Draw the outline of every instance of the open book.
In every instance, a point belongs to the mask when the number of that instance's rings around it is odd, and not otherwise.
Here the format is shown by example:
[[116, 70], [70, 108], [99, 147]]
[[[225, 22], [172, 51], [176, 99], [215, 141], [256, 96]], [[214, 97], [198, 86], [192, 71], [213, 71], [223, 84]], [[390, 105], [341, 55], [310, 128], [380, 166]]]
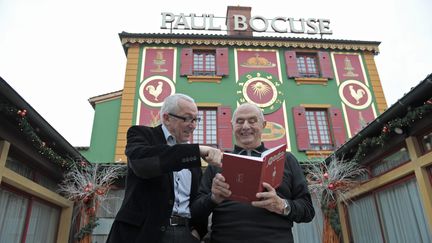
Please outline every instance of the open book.
[[224, 153], [222, 163], [223, 175], [230, 186], [230, 189], [232, 193], [229, 199], [245, 202], [257, 201], [256, 193], [264, 191], [262, 184], [264, 182], [269, 183], [272, 187], [276, 188], [281, 184], [283, 176], [285, 160], [286, 145], [284, 144], [277, 147], [264, 151], [261, 155], [261, 157], [255, 157], [228, 153]]

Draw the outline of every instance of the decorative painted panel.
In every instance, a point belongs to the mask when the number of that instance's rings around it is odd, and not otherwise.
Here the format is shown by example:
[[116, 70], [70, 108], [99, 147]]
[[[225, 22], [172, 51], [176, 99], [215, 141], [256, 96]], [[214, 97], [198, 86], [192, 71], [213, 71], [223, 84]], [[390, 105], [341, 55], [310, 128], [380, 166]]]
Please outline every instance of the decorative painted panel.
[[357, 53], [332, 53], [333, 68], [336, 75], [336, 80], [343, 110], [345, 121], [347, 127], [348, 137], [352, 137], [369, 123], [377, 117], [376, 111], [373, 103], [372, 90], [366, 74], [361, 56]]
[[290, 150], [287, 118], [284, 93], [282, 89], [282, 83], [281, 70], [278, 51], [274, 50], [235, 49], [236, 86], [237, 105], [247, 102], [256, 104], [263, 110], [267, 124], [263, 132], [263, 141], [268, 148], [275, 147], [283, 143], [287, 143], [287, 149]]
[[136, 101], [136, 117], [135, 124], [139, 125], [154, 126], [160, 124], [159, 112], [165, 98], [170, 95], [175, 93], [175, 81], [176, 71], [175, 67], [176, 53], [176, 49], [172, 48], [154, 48], [148, 47], [143, 49], [142, 58], [142, 65], [140, 78], [140, 82], [138, 90], [138, 98]]

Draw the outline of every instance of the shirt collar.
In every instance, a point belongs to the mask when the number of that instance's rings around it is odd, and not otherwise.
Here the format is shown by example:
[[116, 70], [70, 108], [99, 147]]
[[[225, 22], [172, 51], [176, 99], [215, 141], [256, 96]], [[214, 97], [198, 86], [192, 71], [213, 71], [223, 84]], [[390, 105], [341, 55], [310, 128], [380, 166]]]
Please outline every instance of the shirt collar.
[[[261, 143], [259, 146], [254, 149], [251, 149], [251, 155], [254, 156], [261, 156], [261, 153], [268, 149], [263, 145], [265, 144]], [[236, 145], [235, 144], [233, 153], [238, 154], [242, 153], [243, 151], [247, 151], [247, 150], [243, 148]]]
[[[172, 142], [168, 140], [171, 140], [172, 139], [173, 144], [177, 143], [176, 142], [176, 139], [171, 134], [168, 130], [166, 126], [163, 124], [162, 123], [162, 128], [164, 135], [165, 138], [168, 143], [170, 143]], [[171, 139], [169, 138], [171, 137]]]

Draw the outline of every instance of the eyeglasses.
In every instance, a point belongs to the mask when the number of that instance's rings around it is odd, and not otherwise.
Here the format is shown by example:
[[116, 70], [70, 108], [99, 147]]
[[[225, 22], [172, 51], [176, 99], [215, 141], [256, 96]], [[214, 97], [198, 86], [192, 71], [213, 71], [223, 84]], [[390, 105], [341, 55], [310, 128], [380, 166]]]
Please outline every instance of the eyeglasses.
[[180, 116], [170, 113], [167, 114], [178, 119], [182, 120], [183, 122], [192, 123], [200, 122], [201, 120], [201, 118], [197, 117], [186, 117]]

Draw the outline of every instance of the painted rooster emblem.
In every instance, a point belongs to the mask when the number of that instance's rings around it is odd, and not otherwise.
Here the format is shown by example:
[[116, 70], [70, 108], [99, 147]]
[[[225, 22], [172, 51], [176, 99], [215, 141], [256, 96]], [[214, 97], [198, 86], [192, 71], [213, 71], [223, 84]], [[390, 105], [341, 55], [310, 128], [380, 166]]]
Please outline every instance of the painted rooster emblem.
[[163, 83], [164, 82], [159, 81], [157, 86], [155, 87], [152, 85], [148, 85], [146, 88], [147, 91], [153, 96], [156, 101], [158, 101], [158, 96], [162, 93]]
[[362, 89], [360, 88], [356, 90], [354, 89], [353, 85], [349, 85], [350, 95], [356, 100], [356, 104], [359, 104], [359, 100], [364, 96], [366, 92]]

